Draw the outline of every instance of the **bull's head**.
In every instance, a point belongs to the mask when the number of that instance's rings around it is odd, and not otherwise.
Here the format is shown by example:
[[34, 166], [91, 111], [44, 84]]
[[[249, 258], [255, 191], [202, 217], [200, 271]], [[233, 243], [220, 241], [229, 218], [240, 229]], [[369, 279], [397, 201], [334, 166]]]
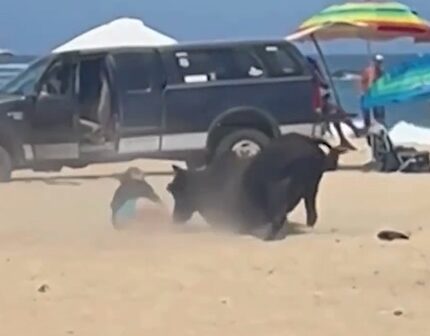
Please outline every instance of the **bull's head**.
[[338, 169], [338, 164], [339, 156], [347, 152], [349, 150], [341, 146], [339, 146], [330, 149], [328, 154], [326, 154], [325, 165], [325, 171], [334, 171]]
[[190, 219], [195, 211], [196, 211], [195, 206], [193, 188], [190, 174], [193, 173], [174, 165], [173, 166], [174, 177], [171, 183], [167, 186], [167, 190], [170, 192], [174, 199], [173, 221], [183, 223]]

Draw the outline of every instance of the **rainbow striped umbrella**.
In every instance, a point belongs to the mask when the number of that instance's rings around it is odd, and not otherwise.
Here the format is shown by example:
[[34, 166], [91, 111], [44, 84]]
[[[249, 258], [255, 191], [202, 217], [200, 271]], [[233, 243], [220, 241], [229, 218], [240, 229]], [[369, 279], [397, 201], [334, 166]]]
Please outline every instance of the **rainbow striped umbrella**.
[[430, 24], [407, 6], [397, 2], [383, 2], [368, 1], [364, 2], [351, 2], [339, 5], [334, 5], [327, 8], [318, 14], [305, 21], [296, 32], [286, 38], [289, 40], [299, 41], [314, 40], [330, 40], [344, 38], [358, 38], [368, 40], [387, 40], [396, 38], [407, 37], [419, 40], [424, 40], [430, 36]]
[[363, 99], [362, 103], [364, 108], [370, 108], [389, 105], [396, 103], [421, 100], [430, 98], [430, 56], [418, 57], [393, 68], [387, 72], [370, 87]]

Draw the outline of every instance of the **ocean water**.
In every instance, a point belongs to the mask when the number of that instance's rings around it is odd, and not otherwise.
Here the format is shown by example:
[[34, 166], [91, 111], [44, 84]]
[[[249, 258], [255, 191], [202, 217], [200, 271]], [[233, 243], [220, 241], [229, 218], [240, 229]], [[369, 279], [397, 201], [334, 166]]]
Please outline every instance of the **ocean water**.
[[25, 69], [30, 62], [36, 58], [33, 56], [14, 56], [6, 54], [0, 54], [0, 87], [14, 76], [21, 71]]
[[[330, 72], [335, 75], [335, 84], [341, 100], [342, 107], [350, 113], [356, 113], [360, 119], [361, 117], [359, 102], [358, 77], [356, 76], [369, 62], [369, 55], [328, 55], [327, 61]], [[415, 138], [414, 134], [419, 130], [421, 135], [429, 128], [428, 133], [428, 137], [425, 144], [430, 144], [430, 96], [429, 101], [425, 101], [394, 105], [387, 107], [386, 120], [388, 128], [392, 129], [397, 126], [394, 133], [395, 137], [393, 140], [399, 139], [406, 141], [405, 139], [414, 140]], [[36, 58], [33, 56], [14, 56], [0, 55], [0, 86], [19, 72], [26, 68], [29, 62]], [[405, 54], [400, 55], [385, 55], [385, 67], [388, 69], [411, 58], [417, 56]], [[424, 142], [424, 137], [420, 136], [420, 143]]]

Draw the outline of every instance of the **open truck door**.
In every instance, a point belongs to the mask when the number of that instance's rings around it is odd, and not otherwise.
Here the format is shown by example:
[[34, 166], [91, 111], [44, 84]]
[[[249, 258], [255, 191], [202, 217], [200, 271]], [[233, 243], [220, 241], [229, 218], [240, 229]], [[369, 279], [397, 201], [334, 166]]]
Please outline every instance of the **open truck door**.
[[33, 96], [32, 110], [29, 114], [30, 137], [35, 161], [58, 160], [75, 160], [79, 158], [79, 131], [77, 123], [78, 108], [78, 104], [76, 92], [77, 78], [77, 58], [71, 55], [63, 55], [51, 63], [36, 85]]

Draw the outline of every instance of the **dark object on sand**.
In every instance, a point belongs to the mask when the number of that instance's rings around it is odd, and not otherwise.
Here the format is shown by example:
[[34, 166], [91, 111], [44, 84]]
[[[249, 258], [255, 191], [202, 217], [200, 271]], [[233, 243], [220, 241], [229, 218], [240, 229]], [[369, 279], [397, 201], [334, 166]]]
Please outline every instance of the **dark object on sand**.
[[38, 290], [38, 292], [43, 293], [47, 293], [45, 292], [49, 291], [50, 287], [46, 284], [44, 284], [40, 286]]
[[134, 216], [135, 207], [137, 199], [142, 198], [148, 199], [155, 203], [162, 203], [159, 197], [155, 192], [151, 185], [146, 181], [144, 172], [138, 168], [132, 167], [119, 177], [120, 185], [115, 192], [111, 203], [112, 217], [112, 223], [115, 228], [119, 228], [119, 224], [120, 220], [132, 219], [128, 217]]
[[430, 153], [427, 151], [419, 151], [412, 147], [394, 146], [387, 129], [381, 123], [374, 122], [369, 129], [369, 141], [371, 146], [373, 159], [375, 160], [378, 172], [405, 172], [409, 173], [430, 172]]
[[409, 236], [403, 233], [395, 231], [388, 230], [384, 230], [384, 231], [379, 232], [377, 236], [380, 240], [390, 241], [399, 240], [409, 240], [410, 238]]
[[404, 315], [404, 312], [402, 310], [398, 309], [394, 311], [393, 314], [393, 315], [398, 317]]
[[[320, 181], [324, 172], [337, 169], [338, 157], [341, 152], [324, 141], [315, 139], [295, 133], [291, 133], [274, 140], [260, 151], [255, 157], [244, 159], [238, 159], [233, 153], [226, 153], [201, 170], [186, 170], [173, 166], [175, 177], [168, 187], [168, 191], [173, 195], [175, 204], [173, 215], [175, 222], [185, 222], [190, 219], [194, 212], [200, 213], [209, 224], [232, 223], [234, 230], [240, 233], [250, 234], [256, 229], [271, 224], [270, 232], [266, 239], [274, 240], [283, 228], [287, 214], [293, 210], [303, 198], [307, 214], [307, 225], [313, 227], [317, 220], [316, 199]], [[327, 155], [318, 145], [329, 147]]]

